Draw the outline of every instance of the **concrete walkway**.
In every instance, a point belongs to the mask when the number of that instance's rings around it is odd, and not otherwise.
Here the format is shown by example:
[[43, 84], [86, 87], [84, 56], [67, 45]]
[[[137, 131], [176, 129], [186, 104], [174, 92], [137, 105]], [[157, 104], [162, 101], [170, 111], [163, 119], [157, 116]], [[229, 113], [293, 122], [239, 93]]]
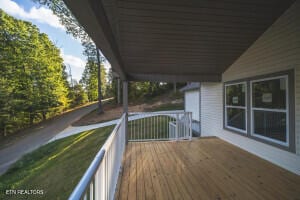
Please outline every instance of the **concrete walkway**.
[[[84, 126], [80, 126], [74, 127], [76, 126], [70, 126], [55, 136], [50, 140], [49, 139], [48, 143], [63, 138], [80, 133], [84, 131], [86, 131], [90, 130], [104, 127], [114, 125], [118, 123], [120, 119], [115, 119], [117, 120], [113, 120], [106, 122], [89, 125]], [[150, 115], [149, 113], [145, 115], [140, 115], [137, 113], [131, 113], [134, 115], [130, 116], [129, 115], [128, 121], [130, 121], [144, 118], [154, 116], [158, 114], [162, 114], [170, 116], [174, 116], [175, 115], [171, 113], [182, 112], [184, 111], [182, 110], [174, 110], [170, 111], [164, 111], [152, 112]], [[166, 114], [163, 113], [168, 113]]]

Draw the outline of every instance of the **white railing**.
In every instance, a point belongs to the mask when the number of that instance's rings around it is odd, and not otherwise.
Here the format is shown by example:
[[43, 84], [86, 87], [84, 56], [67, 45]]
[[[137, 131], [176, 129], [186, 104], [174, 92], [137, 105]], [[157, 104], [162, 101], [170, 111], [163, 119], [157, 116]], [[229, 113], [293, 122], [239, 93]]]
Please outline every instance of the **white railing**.
[[[126, 114], [123, 115], [111, 134], [106, 141], [98, 153], [74, 190], [68, 200], [81, 200], [79, 199], [88, 200], [113, 200], [124, 153], [126, 140]], [[127, 128], [129, 141], [165, 140], [191, 139], [192, 135], [192, 117], [191, 113], [185, 112], [173, 112], [138, 113], [131, 113], [130, 121]]]
[[125, 136], [126, 116], [124, 113], [123, 115], [111, 134], [96, 156], [69, 198], [71, 200], [87, 199], [92, 200], [113, 200], [115, 191], [122, 162], [122, 159], [125, 147]]
[[148, 112], [138, 113], [131, 113], [128, 115], [133, 116], [128, 124], [128, 140], [131, 141], [168, 140], [191, 139], [192, 135], [192, 114], [189, 112], [176, 112], [166, 111], [164, 112], [152, 112], [146, 113]]

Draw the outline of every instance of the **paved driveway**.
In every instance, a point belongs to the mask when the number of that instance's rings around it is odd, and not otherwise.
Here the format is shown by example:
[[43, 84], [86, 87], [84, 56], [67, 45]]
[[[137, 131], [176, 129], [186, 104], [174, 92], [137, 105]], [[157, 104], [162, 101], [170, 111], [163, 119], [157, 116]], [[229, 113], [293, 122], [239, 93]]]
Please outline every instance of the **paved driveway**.
[[64, 114], [52, 120], [37, 127], [25, 131], [27, 132], [24, 136], [17, 139], [10, 144], [0, 147], [0, 174], [3, 174], [10, 166], [12, 164], [20, 158], [25, 154], [31, 151], [48, 142], [52, 138], [83, 116], [97, 108], [97, 103], [96, 103], [83, 107], [82, 107]]

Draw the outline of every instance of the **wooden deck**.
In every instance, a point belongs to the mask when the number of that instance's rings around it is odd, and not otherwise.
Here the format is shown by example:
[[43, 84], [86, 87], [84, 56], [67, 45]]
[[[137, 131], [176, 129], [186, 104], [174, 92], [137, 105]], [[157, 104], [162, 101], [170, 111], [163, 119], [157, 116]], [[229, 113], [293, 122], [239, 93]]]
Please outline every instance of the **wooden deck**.
[[217, 138], [209, 138], [205, 139], [198, 139], [190, 141], [172, 142], [159, 142], [129, 143], [126, 152], [121, 176], [119, 180], [118, 187], [116, 194], [116, 199], [138, 200], [149, 199], [160, 199], [164, 200], [171, 199], [249, 199], [300, 199], [300, 177], [270, 163]]

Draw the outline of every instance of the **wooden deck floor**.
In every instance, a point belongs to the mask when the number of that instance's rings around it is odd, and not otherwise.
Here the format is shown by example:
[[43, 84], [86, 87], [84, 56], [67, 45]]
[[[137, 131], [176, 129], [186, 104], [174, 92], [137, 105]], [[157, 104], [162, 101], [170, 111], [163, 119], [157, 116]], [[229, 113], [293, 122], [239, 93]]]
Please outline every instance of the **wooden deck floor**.
[[123, 169], [116, 194], [116, 199], [138, 200], [149, 199], [160, 199], [164, 200], [171, 199], [243, 199], [256, 199], [300, 199], [300, 177], [270, 163], [217, 138], [208, 138], [206, 139], [198, 139], [190, 141], [174, 142], [157, 142], [129, 143], [126, 152], [125, 158], [123, 164]]

